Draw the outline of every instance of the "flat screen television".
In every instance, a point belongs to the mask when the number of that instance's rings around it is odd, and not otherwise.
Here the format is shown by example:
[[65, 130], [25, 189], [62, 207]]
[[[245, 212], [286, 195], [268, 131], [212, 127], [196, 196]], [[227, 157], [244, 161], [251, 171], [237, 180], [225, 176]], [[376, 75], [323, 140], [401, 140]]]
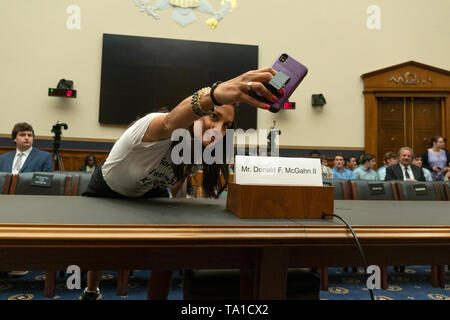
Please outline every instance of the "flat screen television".
[[[176, 106], [184, 99], [203, 87], [210, 86], [218, 80], [224, 81], [235, 77], [249, 70], [258, 69], [258, 46], [170, 39], [104, 34], [103, 40], [101, 81], [99, 123], [126, 125], [140, 117], [164, 107], [170, 110]], [[257, 122], [256, 109], [247, 105], [240, 105], [237, 114], [237, 127], [243, 129], [256, 128]]]

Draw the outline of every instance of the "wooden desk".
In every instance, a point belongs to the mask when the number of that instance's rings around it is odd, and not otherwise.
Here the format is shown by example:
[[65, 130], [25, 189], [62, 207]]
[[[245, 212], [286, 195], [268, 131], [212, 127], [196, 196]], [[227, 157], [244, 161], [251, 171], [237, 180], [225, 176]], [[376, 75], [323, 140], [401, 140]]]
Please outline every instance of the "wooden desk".
[[[70, 265], [79, 265], [83, 270], [158, 269], [241, 269], [241, 297], [248, 299], [285, 299], [287, 267], [361, 265], [360, 257], [351, 235], [338, 220], [242, 220], [225, 210], [225, 200], [180, 199], [127, 200], [57, 196], [16, 196], [0, 195], [0, 270], [11, 270], [15, 269], [32, 270], [65, 269]], [[387, 265], [446, 264], [450, 263], [450, 202], [346, 201], [335, 201], [335, 212], [348, 220], [359, 237], [369, 264]]]

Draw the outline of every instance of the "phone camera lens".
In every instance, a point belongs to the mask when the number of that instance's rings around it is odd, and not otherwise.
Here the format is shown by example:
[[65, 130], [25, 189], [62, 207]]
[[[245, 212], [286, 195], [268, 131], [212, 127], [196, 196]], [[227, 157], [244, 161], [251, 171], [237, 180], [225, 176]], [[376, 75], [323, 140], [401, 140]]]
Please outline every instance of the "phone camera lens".
[[287, 60], [288, 56], [285, 54], [283, 54], [283, 56], [282, 54], [279, 60], [279, 61], [283, 63]]

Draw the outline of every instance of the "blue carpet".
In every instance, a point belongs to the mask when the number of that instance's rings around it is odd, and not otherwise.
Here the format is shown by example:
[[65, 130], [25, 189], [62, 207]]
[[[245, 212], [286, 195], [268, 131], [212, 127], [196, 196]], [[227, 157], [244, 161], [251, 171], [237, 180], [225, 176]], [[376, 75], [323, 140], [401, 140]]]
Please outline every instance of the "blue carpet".
[[[431, 284], [430, 266], [407, 266], [404, 274], [393, 271], [392, 267], [389, 268], [389, 288], [385, 290], [374, 290], [374, 294], [378, 299], [395, 300], [450, 300], [450, 272], [446, 272], [446, 284], [445, 289], [433, 288]], [[31, 272], [25, 276], [17, 278], [0, 278], [0, 300], [78, 300], [82, 290], [70, 290], [66, 288], [66, 278], [57, 277], [56, 294], [55, 298], [45, 298], [43, 294], [45, 272]], [[366, 300], [370, 299], [369, 293], [365, 287], [367, 276], [363, 274], [363, 269], [359, 268], [359, 273], [343, 272], [343, 268], [329, 268], [329, 291], [320, 291], [320, 298], [324, 300]], [[117, 273], [112, 271], [106, 271], [100, 286], [103, 300], [145, 300], [150, 271], [139, 271], [135, 270], [134, 275], [129, 278], [128, 296], [122, 297], [116, 295], [116, 287]], [[168, 300], [183, 300], [182, 275], [176, 270]], [[86, 283], [85, 277], [82, 282], [82, 288]]]
[[[406, 266], [405, 273], [395, 272], [392, 267], [388, 267], [388, 283], [389, 287], [385, 290], [373, 290], [374, 295], [377, 300], [450, 300], [450, 273], [447, 271], [445, 275], [445, 289], [433, 288], [431, 282], [431, 270], [430, 266]], [[371, 298], [366, 286], [367, 276], [364, 273], [364, 269], [359, 267], [357, 273], [351, 272], [351, 267], [348, 272], [344, 272], [343, 268], [329, 268], [329, 286], [328, 291], [321, 291], [320, 298], [324, 300], [367, 300]]]

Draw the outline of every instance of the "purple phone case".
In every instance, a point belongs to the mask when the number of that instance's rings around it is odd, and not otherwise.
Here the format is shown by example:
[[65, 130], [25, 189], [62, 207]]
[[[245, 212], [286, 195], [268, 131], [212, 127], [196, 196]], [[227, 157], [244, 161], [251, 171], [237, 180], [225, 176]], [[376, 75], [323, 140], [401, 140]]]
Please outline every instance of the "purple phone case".
[[284, 105], [306, 75], [308, 73], [308, 69], [303, 65], [290, 56], [286, 54], [288, 57], [285, 62], [281, 62], [280, 59], [283, 54], [280, 54], [278, 58], [273, 62], [272, 68], [277, 71], [281, 71], [290, 77], [290, 81], [284, 86], [285, 94], [279, 97], [276, 102], [269, 102], [262, 97], [258, 97], [258, 99], [268, 103], [271, 107], [269, 111], [273, 112], [277, 112], [284, 108]]

